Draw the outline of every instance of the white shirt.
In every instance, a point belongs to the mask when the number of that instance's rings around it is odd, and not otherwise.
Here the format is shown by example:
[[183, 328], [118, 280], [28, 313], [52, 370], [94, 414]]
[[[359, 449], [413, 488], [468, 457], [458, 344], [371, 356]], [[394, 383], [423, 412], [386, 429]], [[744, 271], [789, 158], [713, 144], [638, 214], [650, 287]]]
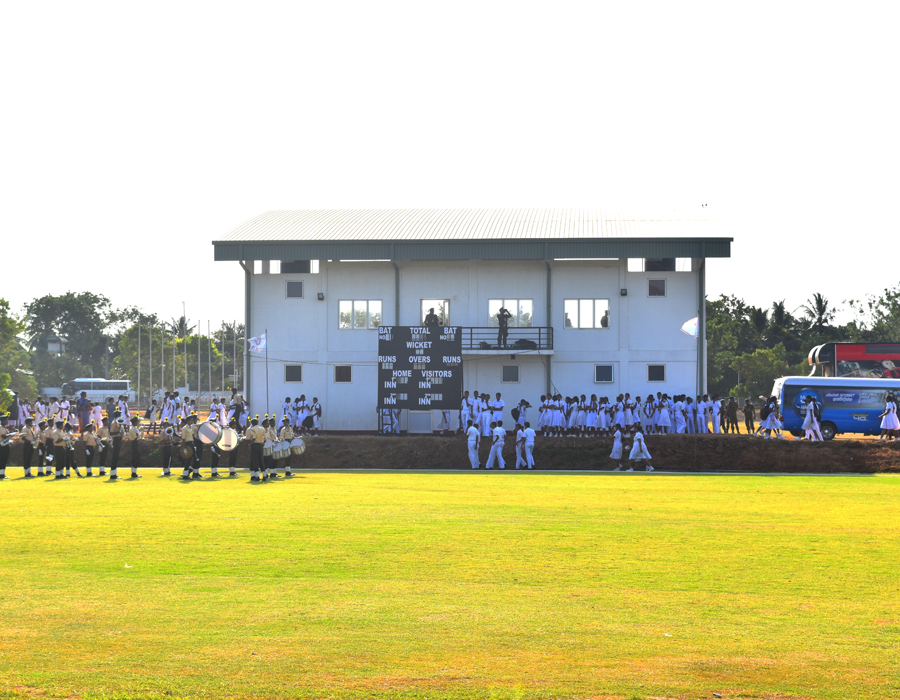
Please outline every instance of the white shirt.
[[498, 399], [493, 402], [494, 419], [502, 420], [502, 413], [506, 403], [502, 399]]
[[467, 428], [466, 433], [468, 437], [468, 441], [469, 445], [474, 444], [478, 441], [479, 437], [479, 433], [476, 427], [474, 425]]
[[533, 446], [535, 441], [535, 431], [530, 427], [524, 429], [525, 442], [526, 446]]
[[505, 438], [506, 432], [504, 428], [500, 426], [495, 427], [491, 433], [498, 439], [496, 443], [499, 447], [505, 444]]
[[516, 434], [516, 441], [517, 445], [520, 443], [524, 443], [526, 437], [523, 429], [519, 429]]

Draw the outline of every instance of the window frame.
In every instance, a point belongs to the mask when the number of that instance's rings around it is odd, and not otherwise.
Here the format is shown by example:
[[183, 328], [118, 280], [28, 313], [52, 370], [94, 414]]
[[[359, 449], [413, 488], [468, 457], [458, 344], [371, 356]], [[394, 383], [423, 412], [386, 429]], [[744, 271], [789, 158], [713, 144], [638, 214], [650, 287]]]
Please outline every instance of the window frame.
[[[615, 372], [613, 364], [594, 364], [594, 383], [599, 384], [613, 384], [615, 381]], [[602, 380], [597, 380], [597, 370], [601, 367], [608, 367], [610, 371], [610, 378], [608, 381]]]
[[[516, 364], [517, 365], [501, 365], [501, 384], [521, 384], [521, 378], [520, 365]], [[516, 372], [516, 380], [508, 380], [503, 377], [507, 368], [515, 368]]]
[[[488, 298], [488, 320], [487, 327], [495, 328], [499, 328], [499, 322], [496, 316], [496, 312], [491, 313], [491, 307], [494, 302], [500, 302], [500, 307], [509, 308], [507, 304], [510, 301], [515, 301], [515, 306], [518, 312], [510, 318], [508, 324], [508, 328], [534, 328], [534, 298], [519, 298], [515, 299], [497, 298]], [[519, 319], [520, 317], [519, 311], [522, 302], [528, 302], [530, 305], [530, 325], [519, 325]], [[522, 316], [529, 312], [523, 312]]]
[[[565, 298], [563, 308], [564, 318], [563, 327], [564, 330], [609, 330], [611, 326], [611, 310], [610, 299], [606, 298]], [[596, 302], [605, 302], [608, 321], [607, 326], [596, 325]], [[584, 302], [590, 302], [591, 306], [592, 326], [580, 326], [581, 307]], [[565, 321], [569, 312], [565, 310], [568, 302], [576, 302], [576, 306], [578, 318], [572, 325], [566, 325]]]
[[[340, 364], [342, 365], [335, 364], [333, 373], [333, 383], [348, 384], [353, 384], [353, 378], [352, 365], [346, 364], [348, 365]], [[347, 368], [350, 373], [350, 378], [346, 381], [338, 380], [338, 376], [337, 376], [339, 368]]]
[[[666, 298], [668, 289], [667, 278], [647, 278], [648, 286], [648, 291], [647, 298]], [[652, 294], [650, 285], [654, 282], [663, 282], [663, 294]]]
[[[653, 364], [647, 363], [647, 383], [666, 383], [667, 379], [667, 372], [665, 363]], [[662, 379], [651, 379], [650, 374], [650, 367], [662, 367], [663, 377]]]
[[[347, 330], [376, 330], [383, 324], [383, 311], [384, 305], [382, 299], [338, 299], [338, 330], [342, 331]], [[365, 302], [366, 308], [366, 326], [357, 326], [353, 325], [357, 313], [356, 306], [357, 302]], [[340, 305], [350, 303], [350, 324], [347, 328], [342, 326], [341, 316], [343, 312]], [[379, 308], [378, 315], [380, 319], [378, 325], [372, 325], [372, 314], [369, 308], [373, 302], [379, 304]]]
[[[301, 299], [305, 298], [305, 285], [303, 280], [285, 280], [285, 299]], [[288, 289], [290, 284], [299, 284], [301, 292], [299, 296], [289, 294]]]
[[[451, 308], [451, 299], [420, 299], [420, 322], [424, 327], [424, 320], [427, 313], [426, 303], [429, 304], [429, 308], [433, 305], [437, 309], [439, 304], [445, 304], [445, 316], [438, 325], [444, 327], [450, 326]], [[436, 312], [440, 319], [441, 314], [436, 311]]]
[[[284, 383], [303, 383], [303, 377], [302, 364], [284, 364]], [[300, 368], [300, 379], [288, 379], [287, 375], [288, 373], [288, 368]]]

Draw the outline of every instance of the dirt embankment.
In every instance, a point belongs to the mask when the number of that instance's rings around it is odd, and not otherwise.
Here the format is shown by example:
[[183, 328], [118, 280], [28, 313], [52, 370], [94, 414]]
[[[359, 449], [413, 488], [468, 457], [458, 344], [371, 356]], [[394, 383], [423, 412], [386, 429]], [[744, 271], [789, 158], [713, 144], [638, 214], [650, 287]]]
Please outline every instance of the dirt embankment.
[[[819, 473], [857, 473], [900, 472], [900, 444], [874, 441], [839, 440], [826, 443], [797, 442], [792, 439], [770, 440], [745, 436], [717, 435], [668, 435], [648, 437], [646, 441], [655, 467], [662, 471], [724, 471]], [[293, 468], [322, 469], [425, 469], [470, 468], [465, 437], [404, 437], [323, 435], [306, 439], [307, 452], [291, 457]], [[538, 438], [534, 452], [536, 468], [548, 470], [610, 469], [615, 466], [608, 457], [612, 447], [612, 438]], [[163, 437], [149, 436], [141, 440], [140, 467], [161, 467]], [[514, 442], [511, 435], [507, 440], [504, 455], [509, 469], [515, 466]], [[238, 467], [249, 467], [249, 446], [244, 442], [238, 446]], [[120, 468], [131, 466], [130, 445], [123, 443], [119, 463]], [[22, 445], [16, 442], [13, 447], [9, 465], [22, 465]], [[483, 467], [489, 452], [489, 445], [485, 440], [480, 449], [480, 462]], [[83, 447], [79, 441], [76, 445], [76, 460], [80, 467], [84, 464]], [[209, 451], [205, 449], [202, 461], [203, 468], [209, 466]], [[224, 452], [219, 465], [227, 467], [228, 457]], [[626, 455], [631, 442], [626, 439]]]

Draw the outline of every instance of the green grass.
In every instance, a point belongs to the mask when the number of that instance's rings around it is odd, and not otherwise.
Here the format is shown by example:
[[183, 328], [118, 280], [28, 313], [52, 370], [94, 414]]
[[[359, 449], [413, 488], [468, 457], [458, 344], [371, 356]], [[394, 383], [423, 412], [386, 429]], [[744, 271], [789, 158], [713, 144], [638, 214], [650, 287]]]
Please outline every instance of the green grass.
[[768, 477], [494, 473], [305, 473], [289, 482], [251, 486], [246, 478], [187, 484], [145, 470], [145, 479], [115, 483], [92, 479], [5, 481], [0, 491], [0, 697], [425, 698], [713, 697], [897, 698], [900, 693], [900, 477]]

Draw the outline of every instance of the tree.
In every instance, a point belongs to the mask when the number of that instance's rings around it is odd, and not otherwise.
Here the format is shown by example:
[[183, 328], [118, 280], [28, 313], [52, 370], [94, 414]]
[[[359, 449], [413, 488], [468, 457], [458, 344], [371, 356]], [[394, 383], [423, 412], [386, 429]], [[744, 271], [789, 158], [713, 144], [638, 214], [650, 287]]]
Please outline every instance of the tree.
[[897, 342], [900, 338], [900, 285], [893, 288], [886, 288], [880, 296], [869, 295], [863, 300], [851, 300], [846, 302], [857, 315], [854, 330], [862, 336], [861, 340], [871, 342]]
[[0, 298], [0, 377], [6, 377], [0, 380], [0, 410], [6, 409], [11, 401], [13, 394], [17, 392], [20, 396], [31, 398], [37, 396], [37, 385], [31, 371], [30, 357], [22, 345], [18, 336], [25, 330], [25, 324], [18, 318], [10, 314], [8, 301]]
[[787, 353], [785, 347], [781, 343], [770, 349], [758, 349], [752, 352], [740, 356], [733, 361], [732, 368], [740, 377], [740, 382], [733, 390], [737, 396], [754, 398], [758, 396], [769, 396], [775, 379], [789, 374], [790, 365], [787, 360]]
[[801, 307], [807, 320], [808, 320], [810, 329], [820, 332], [833, 321], [835, 314], [834, 310], [830, 306], [828, 300], [821, 293], [814, 293], [813, 297], [807, 301], [807, 303]]
[[[109, 343], [106, 333], [109, 326], [119, 320], [106, 297], [88, 292], [77, 294], [69, 292], [60, 296], [47, 295], [32, 301], [25, 308], [27, 315], [27, 329], [31, 336], [30, 344], [33, 351], [46, 346], [46, 339], [55, 335], [66, 340], [66, 354], [71, 354], [80, 363], [99, 376], [103, 375]], [[38, 376], [38, 384], [56, 387], [45, 377]]]
[[188, 336], [192, 334], [196, 327], [187, 325], [187, 321], [184, 315], [176, 319], [172, 317], [168, 324], [168, 330], [170, 334], [180, 337]]

